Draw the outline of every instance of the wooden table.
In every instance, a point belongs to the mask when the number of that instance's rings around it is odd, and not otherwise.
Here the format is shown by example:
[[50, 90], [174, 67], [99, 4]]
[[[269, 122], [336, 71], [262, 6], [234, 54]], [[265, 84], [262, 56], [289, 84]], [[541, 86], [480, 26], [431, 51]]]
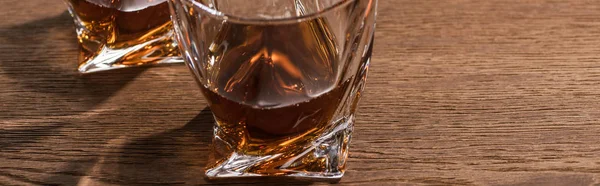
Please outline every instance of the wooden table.
[[[459, 185], [583, 185], [600, 184], [600, 1], [546, 1], [464, 0], [450, 1], [380, 0], [375, 50], [367, 86], [357, 119], [346, 176], [342, 179], [341, 184], [388, 185], [408, 184]], [[77, 49], [72, 22], [60, 0], [2, 0], [0, 28], [0, 185], [58, 184], [71, 185], [204, 184], [203, 171], [211, 136], [212, 116], [184, 65], [120, 70], [79, 77], [75, 72]], [[279, 185], [280, 181], [267, 179], [229, 182]]]

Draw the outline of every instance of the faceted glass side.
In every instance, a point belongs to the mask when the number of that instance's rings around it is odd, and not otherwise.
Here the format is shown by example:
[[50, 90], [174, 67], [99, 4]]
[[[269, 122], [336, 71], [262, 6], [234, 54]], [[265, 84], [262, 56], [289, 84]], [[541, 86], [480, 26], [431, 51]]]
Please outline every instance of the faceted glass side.
[[[195, 78], [215, 117], [214, 135], [210, 159], [206, 169], [206, 176], [211, 179], [234, 177], [277, 176], [337, 180], [343, 176], [358, 102], [365, 83], [373, 45], [377, 0], [355, 0], [341, 1], [328, 7], [318, 1], [253, 1], [249, 4], [239, 4], [247, 1], [217, 1], [169, 0], [177, 41], [187, 65]], [[247, 18], [261, 17], [265, 19], [236, 19], [235, 15], [239, 12]], [[234, 15], [230, 17], [222, 16], [223, 12]], [[237, 5], [232, 8], [228, 4]], [[222, 12], [214, 13], [215, 9]]]
[[74, 20], [80, 51], [78, 70], [81, 73], [87, 73], [136, 66], [154, 64], [177, 63], [184, 62], [181, 58], [175, 41], [173, 37], [172, 23], [170, 21], [167, 0], [140, 1], [136, 0], [64, 0], [68, 4], [68, 9]]

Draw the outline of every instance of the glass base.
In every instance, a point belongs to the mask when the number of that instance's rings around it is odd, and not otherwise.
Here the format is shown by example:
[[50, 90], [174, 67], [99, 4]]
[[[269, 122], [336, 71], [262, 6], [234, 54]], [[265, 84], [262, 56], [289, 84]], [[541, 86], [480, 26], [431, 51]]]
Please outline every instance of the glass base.
[[247, 155], [242, 152], [236, 150], [236, 144], [232, 144], [230, 139], [217, 127], [214, 128], [213, 148], [209, 165], [205, 173], [208, 179], [213, 180], [217, 180], [225, 178], [276, 176], [283, 176], [301, 180], [319, 181], [328, 182], [336, 182], [340, 180], [343, 175], [345, 170], [346, 160], [348, 156], [348, 146], [353, 128], [354, 119], [353, 116], [349, 116], [335, 122], [329, 129], [301, 148], [289, 150], [281, 150], [281, 152], [267, 155]]
[[81, 62], [77, 70], [81, 73], [90, 73], [102, 71], [136, 66], [178, 63], [183, 63], [183, 60], [178, 55], [177, 46], [173, 43], [172, 34], [166, 34], [164, 35], [139, 44], [123, 48], [111, 48], [94, 40], [90, 37], [86, 37], [85, 33], [78, 33], [79, 37], [81, 54], [80, 57]]

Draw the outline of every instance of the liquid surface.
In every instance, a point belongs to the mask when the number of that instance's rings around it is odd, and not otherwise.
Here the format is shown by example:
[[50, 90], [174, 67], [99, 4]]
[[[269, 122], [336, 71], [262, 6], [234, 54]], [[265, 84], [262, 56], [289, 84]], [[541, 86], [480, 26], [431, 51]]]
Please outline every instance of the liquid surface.
[[276, 19], [296, 17], [320, 12], [337, 4], [347, 0], [254, 0], [196, 0], [210, 7], [212, 7], [228, 15], [232, 15], [236, 17], [239, 17], [255, 19], [262, 19], [267, 18]]

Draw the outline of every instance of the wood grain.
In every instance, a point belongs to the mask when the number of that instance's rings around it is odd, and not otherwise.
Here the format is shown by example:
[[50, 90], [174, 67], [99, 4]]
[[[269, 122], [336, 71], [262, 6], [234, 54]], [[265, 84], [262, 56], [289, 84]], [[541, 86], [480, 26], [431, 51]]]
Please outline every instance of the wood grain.
[[[349, 169], [340, 184], [355, 185], [587, 185], [600, 184], [600, 43], [600, 3], [596, 1], [542, 1], [466, 0], [446, 1], [380, 0], [375, 47], [365, 95], [362, 101], [351, 146]], [[206, 162], [212, 122], [210, 111], [184, 66], [138, 68], [81, 76], [75, 73], [77, 47], [71, 20], [60, 0], [3, 0], [0, 9], [0, 139], [0, 185], [137, 185], [152, 184], [173, 185], [210, 184], [202, 178], [203, 167]], [[282, 180], [241, 180], [215, 184], [283, 184]], [[303, 185], [312, 183], [288, 182]]]

